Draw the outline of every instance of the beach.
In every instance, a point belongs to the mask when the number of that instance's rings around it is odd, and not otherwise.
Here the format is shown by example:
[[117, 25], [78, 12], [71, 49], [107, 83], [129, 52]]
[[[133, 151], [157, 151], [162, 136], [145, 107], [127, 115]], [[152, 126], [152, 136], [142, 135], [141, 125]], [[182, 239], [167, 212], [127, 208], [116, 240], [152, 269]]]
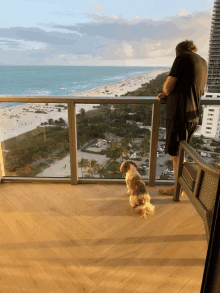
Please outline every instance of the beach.
[[[19, 106], [2, 109], [0, 111], [0, 125], [1, 129], [0, 136], [0, 141], [3, 141], [34, 129], [42, 123], [48, 122], [48, 119], [58, 120], [62, 117], [68, 126], [68, 110], [61, 106], [68, 106], [64, 103], [60, 104], [61, 107], [54, 107], [57, 103], [35, 103], [29, 103]], [[67, 96], [95, 96], [93, 97], [102, 96], [120, 96], [125, 94], [130, 91], [133, 91], [141, 87], [142, 84], [146, 84], [160, 74], [169, 71], [167, 70], [163, 70], [159, 71], [149, 72], [145, 74], [131, 78], [126, 79], [120, 82], [115, 83], [99, 87], [89, 91], [83, 92]], [[62, 160], [52, 165], [37, 176], [38, 177], [54, 177], [52, 176], [64, 177], [70, 174], [70, 170], [69, 157]], [[107, 158], [101, 155], [93, 155], [85, 153], [81, 153], [78, 149], [78, 160], [83, 157], [83, 158], [94, 159], [98, 161], [98, 163], [103, 164]], [[78, 104], [76, 107], [76, 113], [79, 113], [81, 108], [83, 108], [87, 111], [93, 109], [94, 104]], [[79, 172], [78, 176], [81, 177], [81, 171], [79, 167], [78, 172]], [[38, 110], [45, 113], [34, 113]], [[60, 113], [58, 110], [60, 108]]]
[[136, 90], [142, 86], [142, 84], [148, 83], [150, 81], [156, 78], [156, 76], [160, 74], [165, 72], [169, 72], [169, 70], [165, 69], [164, 70], [156, 71], [149, 72], [142, 75], [130, 78], [128, 78], [120, 82], [114, 83], [107, 85], [95, 88], [95, 89], [67, 96], [95, 96], [113, 96], [115, 97], [116, 95], [119, 96], [126, 94], [127, 92]]

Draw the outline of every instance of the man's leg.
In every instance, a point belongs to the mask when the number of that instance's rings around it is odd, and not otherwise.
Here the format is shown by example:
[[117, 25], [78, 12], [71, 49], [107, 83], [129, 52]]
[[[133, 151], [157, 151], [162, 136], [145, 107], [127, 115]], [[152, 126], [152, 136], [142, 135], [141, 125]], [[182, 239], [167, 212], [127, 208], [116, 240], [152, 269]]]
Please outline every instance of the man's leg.
[[[159, 193], [167, 195], [173, 195], [174, 193], [174, 187], [170, 187], [172, 188], [163, 189], [159, 189]], [[172, 156], [173, 168], [174, 172], [174, 176], [176, 179], [177, 173], [177, 166], [178, 156]]]
[[[173, 164], [174, 176], [176, 180], [177, 177], [177, 168], [178, 156], [172, 156], [172, 160]], [[174, 193], [174, 185], [173, 187], [166, 189], [159, 189], [159, 193], [166, 195], [173, 195]], [[184, 162], [186, 162], [186, 160], [184, 157]]]
[[[177, 168], [178, 156], [172, 156], [172, 158], [174, 174], [175, 180], [177, 177]], [[173, 195], [174, 193], [174, 185], [173, 187], [166, 189], [159, 189], [159, 193], [166, 195]], [[193, 124], [193, 131], [189, 132], [188, 128], [187, 130], [186, 128], [186, 141], [189, 142], [188, 139], [191, 139], [194, 132], [195, 132], [196, 128], [196, 125], [198, 124]], [[186, 162], [185, 155], [184, 153], [184, 162]]]

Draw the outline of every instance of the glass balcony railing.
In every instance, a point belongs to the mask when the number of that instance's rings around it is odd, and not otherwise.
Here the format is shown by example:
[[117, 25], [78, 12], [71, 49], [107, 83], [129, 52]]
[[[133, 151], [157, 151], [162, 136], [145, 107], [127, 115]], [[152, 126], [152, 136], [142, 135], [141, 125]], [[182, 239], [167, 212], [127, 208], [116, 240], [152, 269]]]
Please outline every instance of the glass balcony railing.
[[77, 115], [76, 119], [77, 129], [77, 144], [78, 168], [78, 178], [91, 178], [120, 179], [125, 176], [119, 172], [121, 163], [126, 160], [133, 160], [139, 167], [139, 171], [142, 175], [144, 179], [149, 179], [149, 163], [150, 141], [152, 113], [152, 105], [146, 104], [125, 105], [119, 104], [101, 104], [97, 106], [93, 106], [94, 108], [86, 113], [82, 107], [80, 110], [80, 105], [76, 103]]
[[[3, 182], [21, 181], [34, 182], [68, 182], [72, 184], [92, 182], [124, 182], [124, 174], [120, 174], [120, 165], [125, 160], [132, 160], [136, 162], [143, 179], [151, 186], [167, 182], [172, 184], [174, 180], [171, 157], [164, 153], [166, 133], [166, 105], [159, 102], [156, 97], [96, 97], [92, 98], [47, 96], [30, 97], [24, 96], [6, 96], [0, 95], [0, 102], [2, 119], [1, 128], [1, 148], [0, 152], [1, 162], [1, 178]], [[220, 161], [220, 99], [213, 98], [209, 99], [201, 99], [200, 123], [191, 144], [205, 160], [214, 165]]]

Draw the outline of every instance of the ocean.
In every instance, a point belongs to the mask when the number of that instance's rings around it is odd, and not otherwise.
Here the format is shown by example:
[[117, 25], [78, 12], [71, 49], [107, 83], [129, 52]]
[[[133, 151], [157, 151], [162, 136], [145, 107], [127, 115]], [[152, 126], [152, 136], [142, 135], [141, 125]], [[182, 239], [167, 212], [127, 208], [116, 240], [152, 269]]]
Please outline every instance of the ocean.
[[[0, 95], [50, 95], [57, 96], [74, 94], [90, 90], [102, 86], [119, 82], [125, 79], [141, 75], [150, 71], [157, 71], [170, 68], [168, 67], [122, 67], [100, 66], [0, 66]], [[22, 105], [25, 103], [14, 103], [0, 102], [0, 109]]]

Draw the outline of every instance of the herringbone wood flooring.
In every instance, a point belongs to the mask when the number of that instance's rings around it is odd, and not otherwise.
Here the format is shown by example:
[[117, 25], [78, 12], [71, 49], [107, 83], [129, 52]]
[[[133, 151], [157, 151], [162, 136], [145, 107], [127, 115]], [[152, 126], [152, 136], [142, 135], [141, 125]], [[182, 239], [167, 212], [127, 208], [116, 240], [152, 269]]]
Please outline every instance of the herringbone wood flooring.
[[74, 186], [69, 184], [13, 183], [2, 183], [0, 187], [0, 257], [1, 261], [0, 272], [0, 293], [13, 292], [37, 293], [48, 292], [95, 293], [122, 292], [149, 293], [154, 292], [199, 293], [201, 286], [207, 250], [207, 244], [204, 226], [202, 220], [186, 196], [181, 197], [180, 202], [174, 202], [171, 196], [160, 196], [158, 192], [159, 186], [149, 189], [155, 209], [155, 214], [147, 219], [142, 219], [130, 208], [125, 185], [111, 185], [81, 184]]

